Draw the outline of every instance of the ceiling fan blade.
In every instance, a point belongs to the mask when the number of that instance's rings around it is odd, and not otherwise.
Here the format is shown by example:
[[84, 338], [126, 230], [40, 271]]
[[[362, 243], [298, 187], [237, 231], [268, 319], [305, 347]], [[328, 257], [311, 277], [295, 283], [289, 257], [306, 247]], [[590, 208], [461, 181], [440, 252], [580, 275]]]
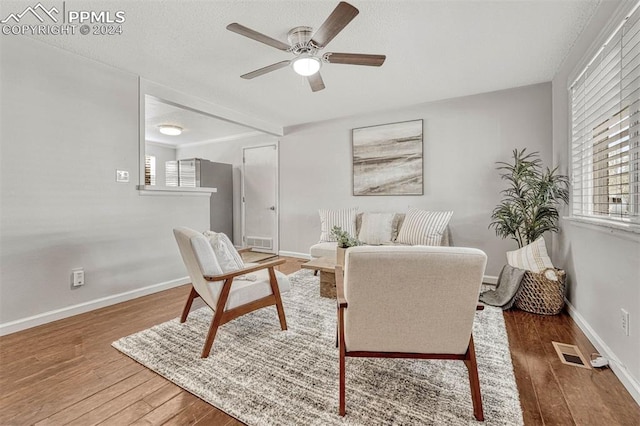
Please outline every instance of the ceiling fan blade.
[[307, 81], [308, 80], [310, 85], [313, 92], [316, 92], [325, 89], [325, 86], [322, 78], [319, 72], [316, 72], [316, 73], [307, 77]]
[[314, 34], [311, 41], [319, 48], [323, 48], [345, 27], [357, 16], [359, 12], [358, 9], [346, 2], [340, 2], [330, 15]]
[[241, 78], [246, 79], [251, 79], [273, 71], [286, 67], [290, 64], [290, 60], [285, 60], [256, 70], [246, 74], [242, 75]]
[[290, 46], [276, 39], [270, 37], [237, 23], [232, 23], [226, 27], [228, 30], [260, 42], [276, 48], [280, 50], [287, 51], [290, 49]]
[[348, 64], [352, 65], [375, 66], [381, 66], [385, 61], [386, 57], [385, 55], [365, 54], [343, 53], [336, 53], [328, 52], [323, 55], [323, 60], [332, 64]]

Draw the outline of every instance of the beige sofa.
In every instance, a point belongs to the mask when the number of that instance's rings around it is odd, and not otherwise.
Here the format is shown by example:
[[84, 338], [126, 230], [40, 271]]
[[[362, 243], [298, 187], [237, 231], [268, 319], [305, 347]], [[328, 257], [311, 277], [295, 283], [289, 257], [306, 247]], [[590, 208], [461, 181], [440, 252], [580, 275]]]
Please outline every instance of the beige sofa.
[[[312, 259], [322, 257], [326, 257], [335, 261], [337, 252], [337, 242], [323, 242], [321, 241], [311, 246], [309, 252]], [[406, 245], [395, 242], [405, 218], [405, 213], [395, 213], [392, 226], [392, 237], [391, 241], [384, 242], [382, 245], [392, 245], [401, 246]], [[441, 246], [453, 246], [450, 229], [448, 225], [446, 230], [443, 234], [442, 239]], [[362, 219], [364, 212], [361, 212], [356, 215], [356, 236], [360, 235], [362, 224]]]

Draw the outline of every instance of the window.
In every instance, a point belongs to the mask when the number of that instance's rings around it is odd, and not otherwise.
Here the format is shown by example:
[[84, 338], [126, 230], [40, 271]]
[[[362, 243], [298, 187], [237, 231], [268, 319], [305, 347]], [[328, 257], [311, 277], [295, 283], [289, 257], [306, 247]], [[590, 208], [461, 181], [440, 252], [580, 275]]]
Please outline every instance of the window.
[[156, 185], [156, 157], [152, 155], [145, 155], [145, 185], [152, 185], [152, 186]]
[[570, 90], [572, 143], [571, 147], [572, 215], [580, 217], [592, 217], [616, 221], [640, 223], [640, 166], [640, 12], [636, 7], [598, 52], [572, 85]]

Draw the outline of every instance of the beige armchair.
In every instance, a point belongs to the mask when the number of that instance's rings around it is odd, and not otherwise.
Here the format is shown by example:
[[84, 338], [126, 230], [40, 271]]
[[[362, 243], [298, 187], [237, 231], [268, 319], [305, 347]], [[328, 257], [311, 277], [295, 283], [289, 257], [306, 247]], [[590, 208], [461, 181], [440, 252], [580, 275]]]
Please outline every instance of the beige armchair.
[[468, 370], [474, 415], [477, 420], [483, 421], [483, 411], [472, 332], [472, 328], [487, 257], [481, 250], [471, 248], [415, 246], [411, 247], [363, 246], [349, 249], [346, 255], [344, 271], [336, 269], [338, 316], [339, 370], [339, 414], [345, 416], [345, 357], [376, 357], [463, 360]]
[[[218, 327], [240, 316], [264, 307], [275, 305], [282, 330], [287, 330], [285, 314], [280, 294], [290, 289], [290, 282], [286, 276], [273, 268], [286, 261], [282, 259], [260, 264], [247, 264], [245, 268], [228, 273], [224, 273], [207, 238], [201, 233], [184, 227], [174, 229], [174, 234], [183, 260], [192, 282], [192, 288], [181, 317], [181, 322], [186, 322], [193, 300], [199, 296], [215, 313], [202, 352], [202, 358], [208, 357], [216, 335]], [[255, 280], [238, 279], [247, 274], [251, 274]]]

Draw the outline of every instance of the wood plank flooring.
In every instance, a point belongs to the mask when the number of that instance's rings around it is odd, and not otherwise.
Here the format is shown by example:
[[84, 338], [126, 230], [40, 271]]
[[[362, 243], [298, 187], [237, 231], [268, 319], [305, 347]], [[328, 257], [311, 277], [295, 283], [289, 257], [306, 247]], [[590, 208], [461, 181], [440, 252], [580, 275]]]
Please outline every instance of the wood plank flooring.
[[583, 369], [562, 364], [550, 342], [555, 341], [577, 345], [583, 354], [588, 358], [597, 351], [568, 315], [564, 312], [556, 316], [541, 316], [515, 310], [504, 313], [513, 364], [525, 421], [526, 425], [542, 425], [546, 424], [563, 425], [640, 425], [640, 408], [610, 369]]
[[[128, 425], [242, 425], [238, 421], [171, 383], [115, 350], [109, 345], [116, 339], [179, 316], [190, 289], [183, 286], [16, 333], [0, 338], [0, 425]], [[610, 370], [596, 371], [571, 367], [560, 363], [551, 344], [552, 340], [575, 344], [588, 356], [596, 351], [567, 314], [545, 317], [510, 310], [505, 315], [515, 373], [526, 425], [640, 425], [640, 409]], [[302, 259], [286, 258], [288, 262], [278, 267], [285, 275], [299, 270]], [[194, 309], [200, 306], [195, 301]]]

